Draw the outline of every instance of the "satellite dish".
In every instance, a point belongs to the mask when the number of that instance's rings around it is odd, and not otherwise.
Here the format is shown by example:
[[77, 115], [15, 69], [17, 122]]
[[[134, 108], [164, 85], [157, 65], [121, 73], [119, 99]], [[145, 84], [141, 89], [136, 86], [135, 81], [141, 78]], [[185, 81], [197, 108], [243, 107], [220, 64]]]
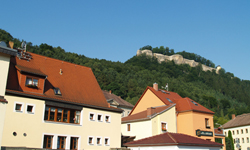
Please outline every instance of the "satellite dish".
[[0, 46], [7, 47], [6, 43], [4, 41], [0, 41]]

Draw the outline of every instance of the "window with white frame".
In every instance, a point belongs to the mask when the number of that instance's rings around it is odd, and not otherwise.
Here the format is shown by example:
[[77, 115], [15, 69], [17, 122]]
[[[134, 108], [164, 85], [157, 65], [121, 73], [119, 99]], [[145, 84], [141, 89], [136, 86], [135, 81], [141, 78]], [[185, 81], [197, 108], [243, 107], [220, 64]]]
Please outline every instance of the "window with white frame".
[[95, 113], [89, 113], [89, 120], [91, 121], [95, 121]]
[[73, 150], [77, 150], [78, 148], [78, 137], [71, 137], [70, 140], [70, 149]]
[[44, 135], [43, 146], [43, 148], [52, 149], [53, 137], [52, 135]]
[[14, 107], [14, 111], [17, 112], [23, 112], [24, 107], [24, 103], [19, 102], [15, 102]]
[[100, 146], [101, 144], [102, 146], [102, 138], [101, 137], [97, 137], [96, 140], [96, 144]]
[[104, 140], [104, 142], [105, 146], [109, 146], [110, 144], [110, 138], [109, 137], [105, 137]]
[[127, 131], [131, 131], [131, 125], [129, 124], [127, 124]]
[[167, 132], [167, 123], [165, 122], [161, 122], [161, 128], [162, 132]]
[[26, 80], [26, 84], [25, 85], [29, 87], [38, 87], [38, 79], [30, 77], [27, 77]]
[[34, 114], [35, 110], [35, 105], [33, 104], [26, 104], [26, 113], [33, 114]]
[[246, 133], [248, 133], [248, 129], [246, 129]]
[[97, 116], [97, 120], [100, 122], [104, 121], [103, 120], [103, 115], [102, 114], [98, 114]]
[[88, 144], [90, 145], [94, 145], [94, 137], [93, 136], [89, 136], [88, 139]]
[[110, 123], [111, 122], [111, 118], [110, 115], [105, 115], [105, 122]]

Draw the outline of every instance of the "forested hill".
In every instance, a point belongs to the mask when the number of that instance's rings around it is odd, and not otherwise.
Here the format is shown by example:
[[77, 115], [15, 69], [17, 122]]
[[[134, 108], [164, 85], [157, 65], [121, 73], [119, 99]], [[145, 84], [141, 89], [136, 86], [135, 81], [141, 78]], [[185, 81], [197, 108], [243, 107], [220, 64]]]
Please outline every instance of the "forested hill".
[[[99, 83], [100, 87], [104, 90], [112, 90], [112, 92], [133, 104], [135, 104], [145, 90], [147, 86], [152, 86], [156, 81], [160, 88], [168, 83], [170, 91], [176, 92], [183, 97], [188, 97], [194, 100], [215, 112], [215, 122], [222, 124], [226, 122], [231, 116], [231, 114], [240, 114], [250, 112], [250, 108], [248, 105], [250, 102], [250, 81], [246, 80], [241, 80], [223, 69], [218, 74], [209, 71], [205, 72], [201, 70], [201, 65], [193, 68], [188, 65], [176, 65], [173, 61], [160, 63], [154, 58], [152, 58], [145, 55], [135, 56], [131, 58], [124, 63], [118, 62], [113, 62], [105, 60], [93, 59], [75, 53], [67, 52], [60, 47], [54, 47], [44, 43], [40, 45], [34, 45], [30, 42], [27, 42], [27, 51], [66, 61], [77, 64], [91, 67]], [[206, 59], [196, 54], [185, 52], [179, 52], [179, 54], [185, 55], [184, 58], [192, 59], [209, 66], [214, 67], [212, 61]], [[4, 41], [8, 44], [8, 41], [14, 41], [14, 47], [20, 47], [22, 41], [16, 38], [13, 38], [10, 33], [0, 29], [0, 41]], [[169, 48], [161, 46], [160, 48], [150, 48], [154, 52], [161, 50], [163, 54], [164, 52], [170, 55], [175, 54], [173, 49], [169, 50]]]

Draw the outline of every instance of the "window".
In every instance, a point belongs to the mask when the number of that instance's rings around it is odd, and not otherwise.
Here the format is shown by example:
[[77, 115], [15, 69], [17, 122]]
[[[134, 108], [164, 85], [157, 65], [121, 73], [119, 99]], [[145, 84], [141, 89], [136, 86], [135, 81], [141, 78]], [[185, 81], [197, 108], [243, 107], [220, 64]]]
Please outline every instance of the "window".
[[171, 103], [173, 103], [169, 98], [165, 98]]
[[210, 128], [209, 123], [209, 119], [207, 118], [205, 118], [205, 124], [206, 128]]
[[101, 114], [98, 114], [97, 118], [99, 122], [102, 122], [103, 120], [102, 116], [103, 117]]
[[246, 133], [248, 133], [248, 129], [246, 129]]
[[127, 124], [127, 131], [130, 131], [131, 129], [130, 124]]
[[235, 134], [233, 130], [233, 136]]
[[235, 140], [234, 138], [234, 142], [235, 144]]
[[128, 110], [127, 115], [129, 115], [130, 111], [129, 112]]
[[106, 146], [110, 146], [109, 145], [110, 142], [108, 137], [107, 136], [104, 140]]
[[52, 141], [53, 137], [53, 136], [48, 135], [44, 135], [43, 148], [52, 149], [52, 143], [53, 139]]
[[52, 89], [54, 90], [54, 94], [57, 95], [62, 95], [60, 90], [61, 89], [57, 88]]
[[110, 123], [110, 116], [108, 115], [105, 116], [105, 121], [108, 123]]
[[241, 129], [241, 134], [243, 134], [243, 129]]
[[249, 138], [247, 136], [247, 143], [249, 143]]
[[29, 77], [27, 77], [26, 80], [26, 86], [31, 87], [38, 87], [38, 79], [33, 78]]
[[96, 143], [97, 145], [101, 145], [101, 137], [97, 137], [96, 141], [97, 139]]
[[23, 112], [24, 103], [19, 102], [15, 102], [14, 105], [14, 112]]
[[94, 138], [93, 137], [89, 137], [88, 141], [89, 145], [93, 145], [94, 143]]
[[226, 132], [224, 132], [225, 136], [227, 136]]
[[70, 149], [73, 150], [77, 150], [78, 146], [78, 138], [76, 137], [71, 137], [70, 144]]
[[244, 138], [242, 138], [242, 143], [244, 143]]
[[125, 115], [125, 111], [122, 112], [122, 117], [126, 116]]
[[72, 110], [61, 108], [46, 106], [45, 111], [44, 120], [51, 121], [61, 122], [72, 123], [79, 124], [80, 122], [80, 111], [78, 110]]
[[166, 132], [167, 130], [167, 123], [163, 122], [161, 122], [161, 128], [163, 132]]
[[239, 134], [239, 130], [237, 130], [237, 134]]
[[35, 105], [31, 104], [26, 104], [26, 113], [28, 113], [33, 114], [35, 111]]
[[57, 145], [57, 149], [65, 149], [66, 137], [58, 136]]
[[95, 121], [95, 114], [94, 113], [90, 113], [89, 118], [91, 121]]

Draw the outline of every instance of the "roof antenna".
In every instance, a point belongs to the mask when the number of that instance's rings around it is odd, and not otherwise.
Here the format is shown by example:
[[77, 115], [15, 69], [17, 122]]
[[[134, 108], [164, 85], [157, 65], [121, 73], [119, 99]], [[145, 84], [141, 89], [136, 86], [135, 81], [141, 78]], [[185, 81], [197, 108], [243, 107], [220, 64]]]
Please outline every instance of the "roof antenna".
[[168, 82], [165, 86], [164, 88], [163, 86], [161, 87], [168, 91]]

